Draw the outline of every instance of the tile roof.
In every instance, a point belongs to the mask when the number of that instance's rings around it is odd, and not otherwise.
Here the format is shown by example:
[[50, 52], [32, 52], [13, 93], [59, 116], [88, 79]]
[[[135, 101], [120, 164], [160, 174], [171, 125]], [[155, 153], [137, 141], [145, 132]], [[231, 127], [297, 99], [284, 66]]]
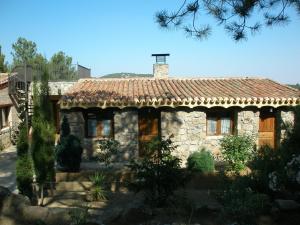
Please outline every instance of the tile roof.
[[219, 106], [225, 107], [236, 106], [244, 107], [249, 106], [255, 106], [259, 107], [266, 106], [273, 106], [273, 107], [294, 105], [299, 104], [300, 96], [297, 90], [268, 79], [256, 78], [206, 78], [184, 79], [176, 79], [132, 78], [128, 79], [123, 78], [119, 79], [90, 79], [80, 80], [63, 95], [60, 103], [62, 108], [67, 108], [80, 107], [84, 108], [95, 107], [103, 108], [114, 107], [122, 108], [127, 107], [142, 107], [147, 106], [158, 107], [167, 106], [171, 107], [184, 106], [192, 108], [198, 106], [210, 107]]

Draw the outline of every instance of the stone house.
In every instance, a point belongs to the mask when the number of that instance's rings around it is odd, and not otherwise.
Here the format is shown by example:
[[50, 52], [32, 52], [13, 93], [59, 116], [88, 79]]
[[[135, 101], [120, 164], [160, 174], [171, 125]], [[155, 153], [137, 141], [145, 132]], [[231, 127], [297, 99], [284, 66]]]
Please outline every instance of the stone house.
[[293, 123], [294, 117], [290, 107], [300, 103], [299, 91], [268, 79], [258, 78], [198, 78], [188, 79], [168, 77], [168, 65], [156, 63], [154, 67], [154, 78], [86, 79], [81, 79], [64, 94], [59, 102], [61, 110], [61, 114], [67, 116], [71, 127], [71, 132], [81, 139], [87, 156], [92, 156], [97, 148], [97, 141], [106, 138], [112, 138], [121, 142], [121, 153], [118, 158], [122, 162], [142, 155], [144, 143], [157, 136], [164, 137], [172, 135], [173, 143], [178, 146], [175, 154], [181, 157], [183, 164], [191, 153], [203, 147], [213, 152], [216, 160], [220, 158], [219, 147], [219, 140], [225, 135], [246, 133], [252, 135], [258, 146], [267, 144], [275, 148], [279, 145], [284, 133], [283, 123]]
[[5, 148], [11, 145], [12, 135], [13, 130], [16, 125], [17, 127], [18, 121], [18, 117], [17, 112], [12, 100], [9, 96], [8, 91], [8, 74], [6, 73], [1, 73], [0, 76], [0, 139], [1, 143], [0, 143], [2, 148]]

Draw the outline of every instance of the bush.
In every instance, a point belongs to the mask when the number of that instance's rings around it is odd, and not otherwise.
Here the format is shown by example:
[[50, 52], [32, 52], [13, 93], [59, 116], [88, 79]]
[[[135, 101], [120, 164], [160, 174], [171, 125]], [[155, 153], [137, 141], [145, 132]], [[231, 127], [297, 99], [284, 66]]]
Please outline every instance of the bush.
[[237, 173], [246, 168], [246, 165], [250, 159], [252, 159], [253, 156], [254, 144], [252, 137], [247, 135], [228, 135], [230, 136], [225, 136], [220, 142], [221, 147], [221, 151], [225, 161], [227, 164], [227, 170], [230, 171]]
[[[279, 156], [278, 151], [273, 149], [268, 146], [263, 146], [255, 152], [253, 160], [249, 163], [249, 166], [252, 172], [251, 175], [253, 179], [253, 182], [252, 187], [258, 191], [265, 192], [263, 193], [268, 193], [270, 190], [270, 174], [275, 171], [278, 171], [279, 168], [282, 168], [282, 163]], [[275, 185], [274, 183], [273, 186]]]
[[18, 158], [16, 164], [16, 180], [18, 189], [20, 194], [27, 196], [30, 200], [33, 196], [33, 191], [32, 187], [33, 177], [33, 168], [32, 161], [29, 155], [25, 155], [21, 156], [18, 156]]
[[29, 149], [27, 130], [25, 126], [21, 124], [19, 136], [17, 142], [17, 152], [16, 173], [16, 180], [19, 193], [27, 196], [31, 199], [33, 196], [32, 184], [33, 182], [33, 166], [31, 158], [28, 151]]
[[250, 188], [241, 187], [235, 184], [230, 186], [225, 190], [221, 201], [224, 207], [222, 213], [225, 217], [230, 218], [231, 222], [238, 222], [238, 224], [255, 224], [255, 220], [257, 216], [262, 214], [268, 212], [270, 206], [270, 202], [268, 196], [263, 194], [253, 192]]
[[193, 153], [188, 157], [187, 162], [187, 166], [189, 170], [196, 171], [204, 173], [214, 172], [215, 167], [214, 166], [214, 160], [212, 154], [208, 151], [206, 151], [203, 147], [201, 150]]
[[176, 157], [171, 155], [171, 151], [175, 150], [176, 146], [174, 146], [169, 138], [165, 140], [160, 140], [159, 138], [155, 138], [151, 141], [145, 145], [145, 157], [141, 159], [131, 162], [130, 167], [135, 176], [135, 180], [133, 181], [132, 186], [135, 191], [145, 191], [145, 198], [146, 202], [153, 206], [157, 206], [160, 207], [166, 205], [174, 194], [174, 191], [179, 187], [184, 185], [186, 178], [183, 172], [180, 168], [180, 159]]
[[70, 134], [70, 130], [68, 121], [66, 117], [64, 117], [63, 120], [61, 127], [61, 136], [60, 141], [56, 147], [56, 161], [63, 171], [74, 172], [76, 172], [80, 170], [81, 157], [82, 155], [83, 149], [81, 145], [80, 140], [75, 136]]
[[[267, 195], [254, 191], [251, 187], [253, 183], [252, 177], [248, 175], [246, 176], [241, 176], [229, 177], [224, 174], [221, 174], [222, 181], [220, 185], [222, 191], [217, 196], [220, 202], [223, 206], [221, 213], [222, 224], [226, 222], [226, 224], [241, 224], [256, 224], [255, 219], [260, 215], [268, 212], [271, 207], [269, 198]], [[227, 218], [231, 221], [225, 221], [224, 222], [224, 218]]]
[[109, 166], [112, 161], [114, 156], [116, 156], [117, 153], [119, 148], [120, 148], [120, 144], [118, 141], [111, 139], [106, 139], [104, 140], [100, 140], [99, 143], [100, 152], [98, 153], [97, 157], [100, 162], [104, 162], [106, 166]]

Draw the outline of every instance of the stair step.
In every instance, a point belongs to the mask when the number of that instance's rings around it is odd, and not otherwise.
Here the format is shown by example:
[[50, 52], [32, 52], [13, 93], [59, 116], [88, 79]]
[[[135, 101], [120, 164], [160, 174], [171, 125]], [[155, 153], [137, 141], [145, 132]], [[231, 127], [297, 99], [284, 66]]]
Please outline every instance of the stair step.
[[96, 209], [102, 209], [106, 207], [107, 205], [107, 201], [88, 202], [86, 201], [75, 199], [56, 198], [47, 197], [45, 198], [44, 199], [44, 205], [50, 208], [55, 208], [53, 207], [60, 208], [86, 208], [98, 210]]
[[90, 190], [93, 185], [92, 182], [86, 181], [63, 181], [56, 184], [56, 190], [59, 191], [86, 191]]
[[58, 198], [71, 199], [75, 199], [86, 200], [87, 199], [86, 195], [87, 197], [87, 192], [83, 191], [66, 191], [54, 190], [53, 192], [53, 196], [51, 196], [51, 192], [52, 191], [48, 190], [48, 195], [49, 197]]

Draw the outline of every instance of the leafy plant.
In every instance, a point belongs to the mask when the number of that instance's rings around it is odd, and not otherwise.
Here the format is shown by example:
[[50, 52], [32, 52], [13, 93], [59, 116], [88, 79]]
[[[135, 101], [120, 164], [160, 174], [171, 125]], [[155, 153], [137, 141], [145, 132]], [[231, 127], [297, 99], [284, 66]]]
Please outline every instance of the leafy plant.
[[85, 225], [87, 223], [88, 215], [89, 217], [88, 208], [86, 207], [82, 208], [78, 208], [72, 209], [69, 213], [71, 220], [71, 221], [70, 225]]
[[100, 186], [104, 185], [105, 177], [105, 175], [104, 174], [100, 172], [97, 172], [95, 173], [91, 176], [89, 178], [94, 185], [96, 186]]
[[29, 146], [28, 141], [27, 130], [23, 123], [20, 126], [20, 131], [19, 136], [17, 142], [17, 152], [16, 173], [16, 180], [19, 193], [28, 196], [31, 200], [33, 193], [32, 187], [33, 179], [33, 166], [31, 158], [29, 154]]
[[214, 165], [214, 160], [212, 154], [204, 148], [200, 149], [202, 150], [193, 153], [188, 157], [187, 162], [187, 166], [189, 170], [202, 172], [203, 173], [213, 172], [215, 168]]
[[250, 167], [252, 172], [251, 175], [253, 179], [253, 182], [252, 187], [259, 191], [266, 193], [270, 191], [270, 174], [275, 171], [278, 171], [279, 168], [282, 168], [282, 163], [278, 153], [280, 153], [278, 151], [273, 149], [268, 146], [263, 146], [256, 151], [252, 160], [249, 164], [249, 168]]
[[104, 140], [100, 140], [99, 143], [100, 152], [98, 153], [97, 157], [100, 162], [104, 162], [106, 166], [109, 166], [111, 163], [114, 157], [117, 153], [120, 148], [120, 144], [118, 141], [111, 139], [106, 139]]
[[259, 214], [268, 212], [270, 207], [270, 203], [269, 199], [267, 195], [254, 192], [250, 187], [249, 189], [249, 184], [250, 180], [246, 177], [241, 177], [236, 180], [232, 181], [232, 183], [227, 184], [226, 188], [223, 193], [220, 199], [224, 207], [222, 213], [225, 217], [230, 218], [231, 222], [238, 222], [238, 224], [255, 224], [255, 220]]
[[100, 172], [96, 172], [91, 176], [89, 178], [93, 184], [93, 187], [91, 191], [91, 196], [94, 201], [105, 200], [106, 200], [106, 192], [104, 188], [105, 184], [105, 176], [104, 174]]
[[104, 200], [108, 199], [106, 197], [106, 193], [105, 189], [101, 186], [97, 185], [99, 186], [96, 186], [92, 189], [91, 194], [93, 200], [96, 201]]
[[184, 185], [186, 178], [183, 172], [180, 168], [180, 159], [176, 157], [171, 154], [176, 148], [172, 143], [170, 138], [163, 140], [158, 139], [160, 138], [155, 138], [151, 141], [145, 145], [145, 157], [131, 162], [130, 167], [132, 171], [135, 175], [135, 179], [132, 183], [132, 187], [137, 191], [145, 191], [145, 199], [150, 205], [157, 206], [162, 206], [168, 203], [170, 197], [174, 195], [174, 191], [179, 187]]
[[237, 174], [238, 173], [242, 170], [246, 168], [246, 164], [247, 164], [249, 160], [251, 160], [253, 156], [254, 144], [252, 137], [248, 135], [230, 135], [223, 138], [222, 138], [220, 142], [222, 155], [223, 155], [224, 159], [227, 164], [227, 169], [228, 171], [232, 171]]
[[80, 140], [75, 136], [70, 134], [70, 129], [67, 117], [64, 117], [61, 126], [61, 137], [59, 142], [55, 150], [56, 161], [63, 171], [76, 172], [80, 170], [81, 157], [82, 155], [83, 149], [81, 145]]

